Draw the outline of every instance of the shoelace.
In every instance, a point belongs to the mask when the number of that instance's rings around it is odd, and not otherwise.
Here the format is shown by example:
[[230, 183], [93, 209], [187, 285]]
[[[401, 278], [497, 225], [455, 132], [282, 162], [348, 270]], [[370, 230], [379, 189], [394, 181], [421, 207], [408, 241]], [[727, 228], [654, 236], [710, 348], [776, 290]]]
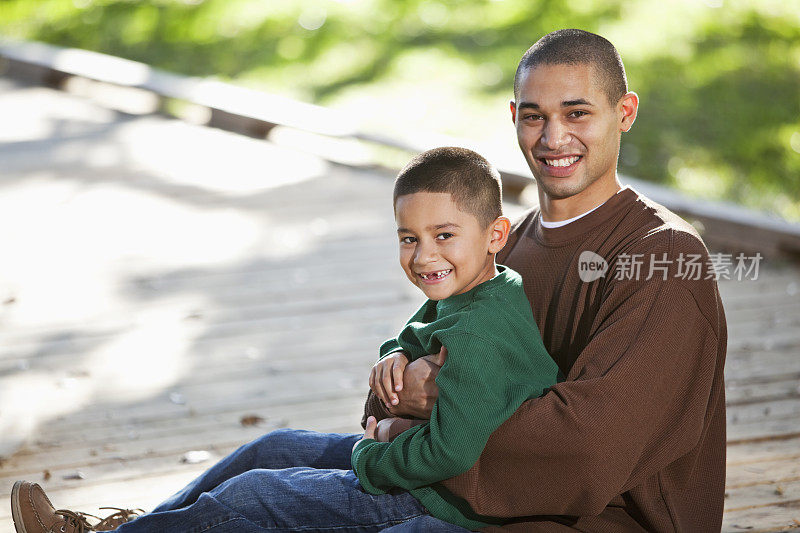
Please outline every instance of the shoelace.
[[60, 526], [60, 531], [57, 533], [62, 533], [66, 532], [66, 525], [69, 525], [75, 528], [75, 533], [84, 533], [92, 531], [92, 527], [88, 522], [86, 518], [88, 516], [95, 518], [94, 516], [86, 513], [75, 512], [68, 510], [56, 510], [54, 513], [64, 517], [66, 522]]
[[98, 528], [113, 526], [115, 527], [121, 524], [129, 521], [144, 513], [144, 510], [140, 509], [126, 509], [114, 507], [100, 507], [100, 509], [104, 509], [115, 510], [116, 512], [102, 519], [94, 526], [93, 530], [101, 530]]

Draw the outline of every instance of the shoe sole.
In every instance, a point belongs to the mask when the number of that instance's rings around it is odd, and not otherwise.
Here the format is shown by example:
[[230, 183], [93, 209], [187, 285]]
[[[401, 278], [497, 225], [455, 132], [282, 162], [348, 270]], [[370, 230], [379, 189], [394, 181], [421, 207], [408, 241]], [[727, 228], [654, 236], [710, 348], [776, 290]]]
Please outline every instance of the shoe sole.
[[11, 506], [13, 522], [17, 533], [28, 533], [22, 520], [22, 513], [19, 502], [19, 494], [22, 481], [17, 481], [13, 486], [11, 494]]

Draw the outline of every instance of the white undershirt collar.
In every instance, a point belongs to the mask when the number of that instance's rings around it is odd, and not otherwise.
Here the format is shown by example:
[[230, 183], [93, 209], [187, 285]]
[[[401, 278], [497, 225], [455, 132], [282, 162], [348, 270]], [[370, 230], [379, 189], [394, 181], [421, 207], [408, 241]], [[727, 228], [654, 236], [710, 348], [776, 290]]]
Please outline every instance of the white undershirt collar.
[[[547, 228], [556, 228], [564, 226], [573, 222], [587, 215], [602, 206], [606, 202], [604, 202], [585, 212], [572, 218], [560, 221], [546, 221], [542, 219], [540, 214], [540, 220], [542, 227]], [[629, 187], [625, 186], [619, 190], [616, 194], [618, 194]]]

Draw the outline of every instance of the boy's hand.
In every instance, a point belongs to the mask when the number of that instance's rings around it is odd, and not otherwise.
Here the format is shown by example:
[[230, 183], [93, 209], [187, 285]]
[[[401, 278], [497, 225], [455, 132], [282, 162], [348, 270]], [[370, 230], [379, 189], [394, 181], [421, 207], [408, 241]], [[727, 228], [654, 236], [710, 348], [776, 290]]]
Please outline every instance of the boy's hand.
[[405, 369], [408, 364], [408, 358], [401, 352], [395, 352], [380, 360], [374, 365], [371, 371], [369, 379], [369, 385], [371, 389], [386, 406], [388, 409], [399, 404], [400, 399], [396, 393], [403, 389], [403, 374]]
[[353, 447], [353, 451], [359, 443], [365, 439], [375, 439], [376, 437], [375, 432], [376, 434], [377, 422], [375, 416], [370, 416], [367, 420], [365, 432], [363, 438], [355, 443]]
[[425, 356], [412, 362], [405, 368], [404, 385], [398, 395], [400, 401], [396, 406], [389, 405], [389, 411], [394, 415], [429, 420], [433, 406], [438, 397], [438, 387], [435, 380], [441, 367], [445, 362], [447, 355], [447, 348], [443, 346], [439, 353]]

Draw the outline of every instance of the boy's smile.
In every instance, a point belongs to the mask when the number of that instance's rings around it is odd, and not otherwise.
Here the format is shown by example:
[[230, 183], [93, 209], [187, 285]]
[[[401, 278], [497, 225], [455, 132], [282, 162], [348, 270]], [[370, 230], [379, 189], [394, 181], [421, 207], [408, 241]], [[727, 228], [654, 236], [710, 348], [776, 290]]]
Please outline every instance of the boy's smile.
[[496, 252], [494, 223], [484, 230], [475, 215], [462, 211], [447, 193], [419, 192], [398, 197], [395, 206], [401, 265], [410, 281], [420, 288], [430, 300], [441, 300], [453, 295], [462, 293], [493, 277], [495, 273], [494, 256]]

